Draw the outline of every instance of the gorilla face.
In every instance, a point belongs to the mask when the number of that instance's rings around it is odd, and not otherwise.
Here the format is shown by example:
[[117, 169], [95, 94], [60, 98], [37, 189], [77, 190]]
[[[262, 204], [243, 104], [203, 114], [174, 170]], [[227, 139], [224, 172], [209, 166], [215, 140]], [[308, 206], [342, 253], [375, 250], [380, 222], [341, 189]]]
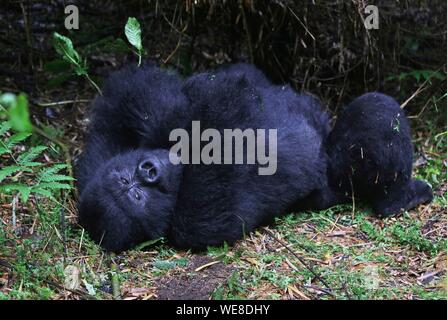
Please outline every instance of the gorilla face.
[[98, 169], [82, 193], [79, 208], [79, 222], [95, 241], [99, 242], [105, 249], [112, 251], [120, 251], [128, 249], [143, 241], [154, 239], [164, 236], [167, 230], [176, 200], [182, 169], [180, 165], [172, 165], [169, 160], [169, 154], [167, 150], [137, 150], [115, 156]]

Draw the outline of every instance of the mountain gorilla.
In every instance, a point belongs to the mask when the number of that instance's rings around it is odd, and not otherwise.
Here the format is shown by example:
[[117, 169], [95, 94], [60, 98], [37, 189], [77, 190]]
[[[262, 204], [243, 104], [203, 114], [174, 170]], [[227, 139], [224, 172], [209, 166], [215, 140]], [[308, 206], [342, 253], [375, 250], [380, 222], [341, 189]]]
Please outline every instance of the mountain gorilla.
[[[290, 210], [321, 209], [350, 201], [353, 195], [371, 204], [378, 215], [388, 216], [432, 199], [431, 189], [424, 182], [411, 179], [412, 163], [412, 147], [409, 127], [403, 112], [392, 98], [378, 93], [365, 94], [351, 103], [341, 115], [332, 131], [329, 126], [329, 119], [318, 100], [307, 94], [298, 94], [288, 86], [272, 85], [260, 71], [250, 65], [237, 64], [215, 71], [196, 74], [183, 83], [175, 73], [164, 71], [150, 64], [141, 67], [129, 66], [111, 75], [103, 89], [103, 95], [96, 99], [92, 107], [92, 120], [83, 153], [77, 167], [77, 182], [80, 193], [79, 221], [92, 238], [108, 250], [119, 251], [128, 249], [141, 242], [164, 236], [173, 244], [183, 248], [202, 249], [236, 241], [257, 227]], [[180, 127], [191, 133], [191, 122], [198, 120], [202, 129], [213, 128], [222, 133], [224, 129], [277, 129], [276, 173], [269, 175], [259, 175], [256, 164], [173, 164], [170, 160], [170, 149], [176, 141], [169, 141], [170, 131]]]

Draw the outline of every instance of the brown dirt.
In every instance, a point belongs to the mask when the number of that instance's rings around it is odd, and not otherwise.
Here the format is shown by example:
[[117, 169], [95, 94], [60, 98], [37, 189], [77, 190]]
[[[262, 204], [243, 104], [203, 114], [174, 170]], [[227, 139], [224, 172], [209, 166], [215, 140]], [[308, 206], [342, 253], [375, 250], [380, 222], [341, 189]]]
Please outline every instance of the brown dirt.
[[211, 295], [218, 286], [226, 281], [231, 274], [232, 266], [220, 262], [205, 268], [199, 271], [194, 271], [198, 268], [215, 260], [205, 256], [194, 256], [189, 263], [185, 271], [180, 274], [163, 277], [155, 280], [157, 288], [157, 295], [159, 300], [209, 300]]

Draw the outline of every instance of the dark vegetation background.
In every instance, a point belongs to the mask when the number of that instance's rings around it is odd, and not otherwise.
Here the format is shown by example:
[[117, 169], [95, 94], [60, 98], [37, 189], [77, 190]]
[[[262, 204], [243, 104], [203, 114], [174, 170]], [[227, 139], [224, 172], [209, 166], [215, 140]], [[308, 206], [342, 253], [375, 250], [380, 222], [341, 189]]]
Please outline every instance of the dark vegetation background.
[[[242, 61], [254, 63], [276, 83], [289, 83], [299, 91], [306, 90], [319, 97], [333, 116], [354, 98], [368, 91], [378, 90], [393, 96], [403, 104], [413, 124], [417, 174], [432, 183], [439, 198], [414, 227], [412, 221], [420, 212], [413, 213], [399, 220], [384, 224], [363, 216], [361, 223], [353, 218], [350, 224], [339, 225], [339, 216], [326, 216], [337, 230], [349, 233], [347, 227], [363, 234], [379, 242], [365, 246], [375, 251], [391, 229], [390, 243], [410, 247], [408, 255], [420, 262], [414, 276], [435, 281], [441, 279], [444, 271], [431, 275], [426, 261], [444, 260], [446, 227], [445, 214], [446, 131], [447, 55], [447, 2], [443, 0], [407, 1], [315, 1], [254, 1], [193, 1], [189, 0], [147, 1], [138, 0], [120, 1], [73, 0], [31, 1], [8, 0], [3, 3], [0, 13], [0, 92], [26, 93], [29, 99], [32, 121], [54, 139], [49, 141], [39, 136], [33, 143], [48, 143], [55, 149], [46, 155], [45, 161], [75, 162], [82, 147], [82, 137], [85, 131], [88, 103], [97, 93], [84, 78], [75, 76], [68, 65], [61, 60], [52, 47], [51, 37], [54, 30], [69, 37], [80, 54], [87, 60], [91, 77], [100, 83], [110, 72], [138, 59], [117, 38], [125, 41], [124, 28], [128, 17], [136, 17], [141, 25], [146, 59], [153, 59], [163, 66], [176, 69], [185, 76], [227, 63]], [[81, 248], [87, 240], [76, 225], [76, 198], [71, 194], [62, 194], [66, 218], [72, 231], [68, 235], [51, 238], [49, 229], [66, 233], [59, 220], [60, 208], [49, 207], [53, 218], [34, 218], [34, 214], [44, 215], [33, 197], [26, 203], [18, 204], [20, 231], [10, 230], [12, 194], [1, 194], [4, 250], [3, 265], [17, 273], [0, 273], [0, 290], [6, 298], [78, 298], [93, 293], [87, 285], [116, 287], [111, 281], [83, 275], [87, 264], [97, 265], [96, 274], [116, 274], [116, 268], [122, 271], [136, 258], [151, 262], [146, 253], [137, 252], [120, 258], [111, 258], [112, 268], [103, 269], [104, 254], [91, 243], [87, 250], [94, 261], [77, 257], [87, 255]], [[279, 275], [259, 276], [259, 281], [240, 288], [234, 285], [242, 280], [232, 275], [216, 282], [221, 285], [190, 297], [203, 297], [218, 292], [216, 297], [325, 298], [325, 292], [298, 286], [305, 279], [318, 282], [313, 276], [296, 270], [287, 270], [288, 258], [264, 261], [258, 255], [246, 257], [226, 249], [222, 252], [254, 266], [257, 260], [262, 266], [275, 269]], [[154, 264], [150, 277], [163, 274], [162, 288], [170, 288], [158, 294], [169, 298], [186, 289], [182, 283], [196, 287], [204, 286], [203, 282], [169, 280], [165, 273], [176, 272], [183, 266], [178, 260], [196, 266], [198, 258], [187, 253], [178, 253], [162, 246], [153, 253]], [[415, 285], [408, 263], [400, 284], [396, 285], [398, 275], [383, 271], [394, 278], [384, 286], [399, 289], [390, 298], [442, 298], [438, 284]], [[121, 290], [114, 296], [143, 297], [156, 297], [157, 280], [151, 278], [143, 291], [134, 290], [136, 280], [122, 275]], [[352, 285], [350, 293], [337, 293], [336, 298], [387, 298], [386, 293], [374, 294], [360, 286], [334, 276], [333, 287]], [[80, 15], [80, 30], [64, 29], [64, 7], [69, 4], [78, 5]], [[67, 265], [76, 267], [87, 284], [82, 282], [71, 291], [61, 289]], [[368, 30], [363, 26], [364, 8], [368, 4], [378, 5], [380, 21], [378, 30]], [[279, 235], [287, 238], [288, 231], [320, 223], [325, 223], [311, 214], [293, 223], [287, 220], [278, 223], [287, 229]], [[266, 239], [265, 235], [240, 245], [247, 250], [261, 254]], [[43, 237], [42, 257], [33, 255], [32, 244], [23, 243], [24, 238], [36, 236]], [[211, 277], [240, 270], [230, 258], [223, 270], [212, 270]], [[322, 246], [316, 251], [300, 252], [322, 261], [330, 250]], [[59, 145], [53, 143], [55, 138], [69, 149], [68, 155], [57, 151]], [[157, 261], [177, 261], [176, 265], [166, 268], [157, 266]], [[285, 283], [280, 271], [285, 264], [284, 273], [298, 272]], [[342, 208], [335, 212], [350, 216], [350, 209]], [[323, 272], [338, 276], [337, 270], [326, 270], [323, 264]], [[73, 255], [69, 246], [79, 247], [79, 254]], [[53, 223], [42, 223], [42, 232], [36, 231], [40, 220]], [[416, 248], [410, 244], [419, 241], [426, 244]], [[223, 253], [210, 251], [214, 260]], [[348, 267], [340, 264], [340, 277]], [[393, 261], [399, 265], [400, 256], [393, 256]], [[29, 271], [30, 266], [38, 270], [35, 275]], [[257, 280], [256, 275], [249, 273], [248, 278]], [[40, 268], [35, 266], [36, 260], [44, 265]], [[62, 244], [52, 244], [59, 238]], [[45, 265], [51, 261], [57, 267]], [[404, 232], [396, 229], [397, 222]], [[430, 221], [429, 230], [423, 229]], [[23, 248], [19, 253], [13, 247]], [[427, 238], [426, 232], [435, 238]]]
[[[273, 81], [291, 83], [297, 90], [308, 90], [323, 99], [331, 110], [336, 110], [342, 104], [367, 91], [380, 90], [403, 100], [418, 87], [415, 77], [404, 77], [397, 85], [389, 78], [416, 71], [445, 71], [447, 43], [447, 3], [443, 1], [278, 1], [195, 1], [184, 0], [152, 1], [79, 1], [8, 1], [0, 16], [1, 72], [13, 89], [33, 92], [47, 77], [43, 66], [56, 57], [49, 41], [53, 30], [68, 35], [89, 60], [93, 75], [106, 76], [108, 72], [135, 59], [131, 56], [123, 57], [110, 44], [113, 39], [123, 37], [123, 28], [129, 16], [134, 16], [140, 21], [143, 31], [143, 41], [148, 57], [177, 68], [185, 75], [235, 61], [251, 61], [267, 73]], [[64, 7], [69, 4], [76, 4], [80, 11], [80, 30], [64, 31]], [[363, 26], [364, 8], [369, 3], [379, 6], [380, 25], [378, 30], [368, 30]], [[419, 111], [419, 107], [446, 82], [441, 82], [409, 106], [412, 111]]]

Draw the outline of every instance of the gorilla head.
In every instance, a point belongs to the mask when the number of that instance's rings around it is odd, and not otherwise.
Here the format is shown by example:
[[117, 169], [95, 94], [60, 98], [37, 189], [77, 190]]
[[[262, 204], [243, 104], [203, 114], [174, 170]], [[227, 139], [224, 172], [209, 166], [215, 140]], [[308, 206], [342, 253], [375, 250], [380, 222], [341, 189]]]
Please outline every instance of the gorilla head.
[[176, 199], [182, 169], [181, 165], [172, 165], [169, 159], [169, 152], [165, 150], [139, 150], [117, 155], [100, 167], [82, 193], [79, 208], [79, 222], [96, 242], [100, 242], [103, 247], [112, 251], [120, 251], [128, 249], [140, 242], [164, 236], [167, 231]]

